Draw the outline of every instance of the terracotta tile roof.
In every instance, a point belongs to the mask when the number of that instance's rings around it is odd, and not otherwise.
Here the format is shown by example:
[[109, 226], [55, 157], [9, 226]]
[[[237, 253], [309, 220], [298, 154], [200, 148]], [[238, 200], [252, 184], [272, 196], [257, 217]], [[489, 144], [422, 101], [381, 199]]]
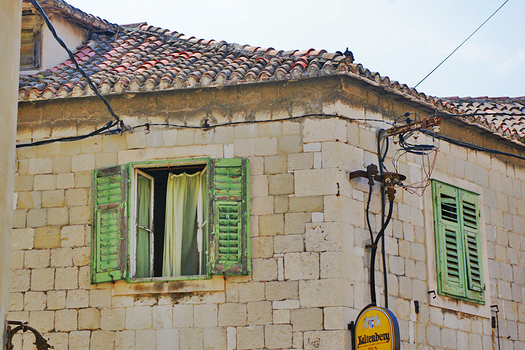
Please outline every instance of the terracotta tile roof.
[[525, 96], [512, 98], [508, 97], [494, 97], [490, 98], [486, 97], [466, 97], [462, 98], [456, 97], [443, 98], [443, 100], [449, 102], [457, 109], [459, 113], [465, 115], [461, 118], [468, 122], [479, 125], [501, 136], [525, 143]]
[[[414, 89], [369, 70], [347, 58], [341, 52], [333, 53], [314, 49], [285, 51], [246, 45], [231, 44], [221, 41], [199, 39], [142, 23], [120, 27], [116, 34], [109, 35], [93, 33], [89, 41], [78, 49], [75, 56], [79, 63], [91, 78], [102, 94], [120, 94], [138, 92], [157, 91], [257, 83], [285, 80], [294, 80], [327, 75], [347, 75], [389, 92], [430, 107], [444, 113], [469, 115], [459, 118], [468, 123], [477, 125], [503, 137], [525, 143], [525, 97], [513, 98], [463, 98], [453, 97], [441, 99], [418, 92]], [[80, 97], [94, 95], [71, 61], [67, 61], [55, 67], [35, 74], [19, 76], [19, 101], [29, 101]], [[47, 0], [66, 4], [62, 0]]]
[[[419, 93], [414, 89], [370, 71], [339, 52], [333, 53], [315, 49], [286, 51], [245, 45], [231, 44], [221, 41], [198, 39], [164, 29], [139, 23], [135, 28], [125, 26], [115, 35], [92, 35], [90, 40], [77, 51], [75, 55], [81, 65], [103, 94], [117, 94], [133, 92], [168, 90], [253, 83], [281, 80], [293, 80], [326, 75], [347, 75], [415, 101], [442, 110], [449, 110], [452, 106], [434, 97]], [[72, 62], [69, 60], [51, 69], [31, 75], [20, 75], [19, 100], [40, 100], [86, 96], [92, 94], [84, 79], [75, 70]]]

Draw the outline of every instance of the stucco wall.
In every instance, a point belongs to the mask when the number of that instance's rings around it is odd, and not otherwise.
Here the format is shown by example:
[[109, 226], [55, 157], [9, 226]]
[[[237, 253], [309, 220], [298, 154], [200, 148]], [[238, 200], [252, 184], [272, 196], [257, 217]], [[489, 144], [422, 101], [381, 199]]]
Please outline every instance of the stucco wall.
[[2, 83], [0, 87], [0, 117], [2, 121], [2, 127], [0, 131], [0, 155], [0, 176], [2, 180], [0, 188], [0, 323], [0, 344], [4, 343], [4, 322], [9, 303], [9, 275], [13, 198], [12, 192], [14, 180], [15, 158], [14, 146], [16, 137], [17, 99], [20, 41], [21, 13], [21, 1], [3, 0], [0, 3], [0, 30], [2, 34], [0, 38], [0, 55]]
[[[43, 49], [42, 56], [42, 70], [48, 69], [69, 59], [67, 52], [60, 46], [45, 24], [43, 26], [43, 41], [42, 45]], [[76, 48], [86, 40], [87, 40], [87, 32], [77, 27], [75, 27], [61, 17], [55, 15], [50, 17], [56, 31], [59, 36], [73, 53], [76, 52]]]
[[[147, 133], [140, 129], [130, 133], [94, 137], [81, 141], [26, 148], [18, 151], [20, 165], [14, 186], [19, 198], [15, 212], [10, 318], [28, 319], [31, 325], [47, 334], [55, 348], [96, 349], [153, 349], [213, 349], [349, 349], [350, 334], [346, 326], [370, 300], [368, 281], [369, 235], [364, 222], [368, 183], [362, 179], [349, 181], [347, 173], [377, 162], [376, 130], [389, 126], [383, 122], [409, 111], [424, 117], [430, 112], [377, 92], [349, 79], [329, 78], [299, 82], [111, 97], [113, 108], [132, 126], [146, 122], [201, 125], [206, 118], [210, 124], [250, 120], [267, 122], [222, 126], [210, 130], [154, 127]], [[248, 276], [217, 277], [205, 282], [166, 283], [163, 289], [147, 284], [107, 283], [96, 285], [89, 284], [91, 232], [91, 170], [132, 161], [206, 157], [247, 157], [250, 161], [252, 273]], [[524, 282], [523, 233], [525, 170], [520, 163], [470, 151], [441, 142], [434, 177], [481, 193], [486, 285], [486, 306], [429, 295], [435, 287], [435, 261], [433, 256], [432, 203], [428, 190], [423, 198], [398, 189], [392, 222], [386, 236], [390, 309], [397, 315], [400, 325], [402, 348], [492, 349], [496, 341], [490, 320], [490, 305], [499, 304], [502, 341], [505, 347], [525, 346], [522, 330], [525, 320], [521, 302]], [[19, 142], [87, 133], [106, 123], [110, 117], [97, 100], [85, 99], [20, 104]], [[399, 170], [413, 183], [423, 178], [422, 158], [411, 155], [401, 159]], [[377, 185], [371, 200], [372, 226], [376, 232], [381, 219]], [[353, 119], [300, 117], [318, 113], [334, 114]], [[378, 299], [382, 305], [383, 282], [378, 269]], [[397, 146], [392, 145], [385, 163], [389, 168]], [[454, 124], [445, 124], [443, 130], [454, 130]], [[414, 300], [420, 302], [419, 314], [415, 310]]]

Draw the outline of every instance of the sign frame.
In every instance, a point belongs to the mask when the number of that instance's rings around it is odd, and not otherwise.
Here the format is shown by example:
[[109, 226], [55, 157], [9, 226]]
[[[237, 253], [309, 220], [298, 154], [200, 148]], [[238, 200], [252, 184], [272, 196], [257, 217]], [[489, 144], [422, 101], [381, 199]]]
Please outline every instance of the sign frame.
[[[353, 321], [350, 325], [352, 332], [352, 350], [400, 350], [400, 344], [399, 325], [397, 319], [393, 313], [389, 310], [371, 303], [363, 308], [357, 317], [355, 323]], [[367, 335], [364, 329], [367, 328], [372, 329], [371, 328], [379, 327], [383, 330], [388, 329], [387, 333], [384, 332], [380, 334]], [[364, 343], [358, 344], [360, 339]], [[368, 324], [365, 326], [365, 320]], [[360, 331], [359, 327], [363, 328]], [[381, 326], [385, 321], [386, 323]]]

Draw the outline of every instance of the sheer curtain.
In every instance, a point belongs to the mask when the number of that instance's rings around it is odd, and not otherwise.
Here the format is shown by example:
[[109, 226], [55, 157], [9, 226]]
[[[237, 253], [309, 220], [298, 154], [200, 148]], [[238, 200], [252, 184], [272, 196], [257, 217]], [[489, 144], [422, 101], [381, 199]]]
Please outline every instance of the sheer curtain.
[[167, 185], [166, 210], [166, 219], [165, 232], [162, 276], [198, 275], [200, 273], [199, 268], [199, 245], [197, 232], [199, 228], [198, 221], [199, 214], [202, 213], [202, 184], [204, 180], [204, 170], [194, 174], [169, 174]]
[[139, 173], [137, 179], [137, 192], [136, 235], [137, 242], [136, 245], [137, 249], [136, 254], [136, 278], [142, 278], [151, 277], [152, 268], [151, 263], [151, 240], [150, 233], [147, 229], [151, 230], [151, 199], [152, 181]]

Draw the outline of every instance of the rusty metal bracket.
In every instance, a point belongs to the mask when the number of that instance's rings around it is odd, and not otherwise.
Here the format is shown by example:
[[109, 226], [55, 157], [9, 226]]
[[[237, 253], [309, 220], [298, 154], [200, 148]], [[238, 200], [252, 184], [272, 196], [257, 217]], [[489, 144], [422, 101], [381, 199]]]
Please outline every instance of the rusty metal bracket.
[[10, 325], [18, 325], [12, 329], [8, 326], [8, 339], [7, 350], [11, 350], [15, 348], [12, 343], [13, 336], [19, 331], [22, 330], [23, 332], [30, 331], [35, 335], [35, 340], [34, 344], [38, 350], [43, 350], [54, 349], [54, 347], [50, 345], [46, 339], [41, 335], [39, 331], [28, 325], [27, 321], [6, 321]]
[[349, 175], [349, 179], [352, 180], [352, 179], [361, 177], [366, 178], [369, 180], [369, 185], [372, 186], [374, 185], [374, 180], [378, 173], [378, 169], [376, 165], [375, 164], [371, 164], [367, 166], [367, 170], [365, 171], [361, 170], [352, 172], [347, 172]]
[[382, 131], [379, 137], [383, 138], [396, 135], [418, 130], [425, 129], [429, 127], [435, 126], [439, 126], [441, 123], [441, 118], [436, 116], [437, 117], [432, 117], [406, 125], [398, 126], [393, 126], [392, 128]]

